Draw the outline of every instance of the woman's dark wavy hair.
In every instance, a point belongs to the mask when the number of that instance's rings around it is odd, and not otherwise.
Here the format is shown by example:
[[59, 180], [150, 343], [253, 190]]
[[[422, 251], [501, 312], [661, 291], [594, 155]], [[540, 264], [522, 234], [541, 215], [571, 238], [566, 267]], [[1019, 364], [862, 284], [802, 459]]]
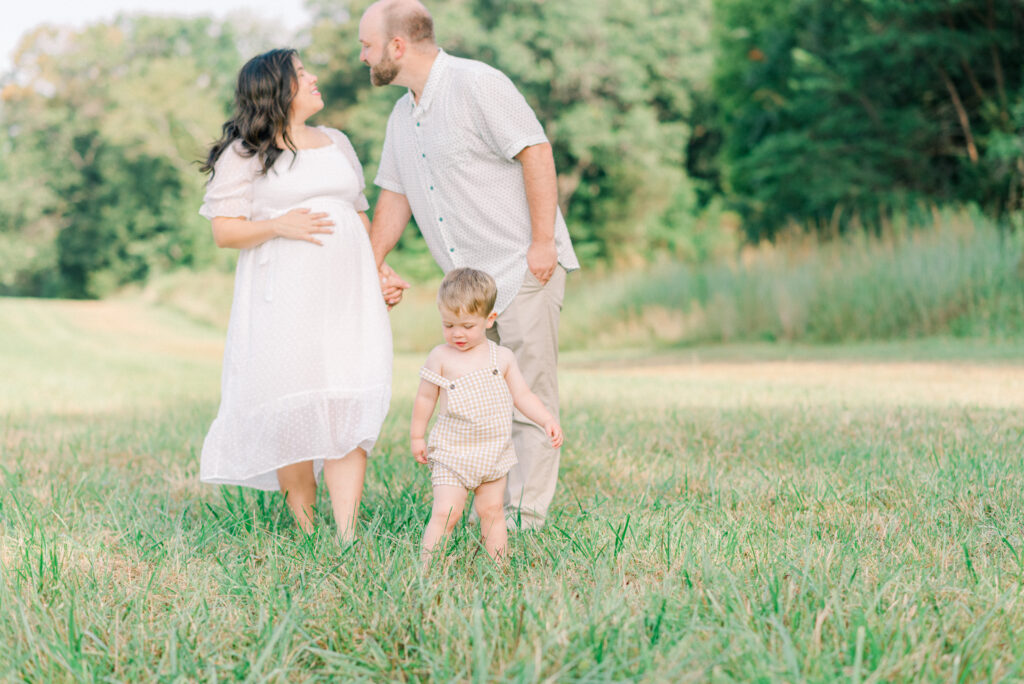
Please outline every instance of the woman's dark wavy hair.
[[206, 161], [200, 168], [200, 172], [213, 174], [215, 164], [225, 149], [237, 139], [241, 141], [245, 157], [257, 155], [261, 162], [264, 175], [270, 170], [283, 151], [277, 147], [276, 141], [280, 135], [289, 150], [295, 152], [296, 148], [288, 132], [287, 123], [290, 106], [295, 94], [297, 75], [292, 60], [297, 54], [295, 49], [284, 48], [271, 50], [250, 59], [240, 70], [236, 87], [234, 116], [222, 125], [222, 137], [211, 146]]

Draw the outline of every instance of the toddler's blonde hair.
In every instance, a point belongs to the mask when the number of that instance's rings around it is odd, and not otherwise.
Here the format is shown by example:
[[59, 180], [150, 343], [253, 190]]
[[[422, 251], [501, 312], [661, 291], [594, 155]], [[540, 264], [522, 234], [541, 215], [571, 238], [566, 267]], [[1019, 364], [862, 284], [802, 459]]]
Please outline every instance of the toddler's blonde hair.
[[493, 311], [497, 295], [497, 287], [493, 278], [488, 274], [476, 269], [462, 267], [450, 271], [444, 278], [438, 290], [437, 301], [438, 307], [459, 314], [464, 313], [477, 316], [486, 317]]

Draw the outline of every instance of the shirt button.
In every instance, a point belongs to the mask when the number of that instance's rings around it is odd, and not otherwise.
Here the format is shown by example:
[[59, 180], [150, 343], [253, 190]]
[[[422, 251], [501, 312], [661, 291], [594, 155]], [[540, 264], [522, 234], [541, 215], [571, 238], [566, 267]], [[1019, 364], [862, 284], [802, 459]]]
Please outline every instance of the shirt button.
[[443, 217], [439, 217], [439, 222], [443, 222]]
[[451, 250], [449, 251], [453, 253], [455, 250], [454, 246], [449, 249]]
[[425, 153], [422, 153], [421, 157], [422, 156], [424, 158], [426, 157]]
[[417, 122], [416, 125], [418, 127], [420, 127], [420, 122]]
[[429, 188], [432, 192], [434, 190], [434, 186], [433, 185], [429, 186]]

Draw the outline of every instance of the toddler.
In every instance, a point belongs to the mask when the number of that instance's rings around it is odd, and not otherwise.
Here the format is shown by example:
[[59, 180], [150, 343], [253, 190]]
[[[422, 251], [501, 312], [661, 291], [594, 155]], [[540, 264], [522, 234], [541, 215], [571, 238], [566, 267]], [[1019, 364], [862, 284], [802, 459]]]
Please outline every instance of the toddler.
[[[421, 381], [414, 403], [410, 432], [412, 452], [417, 462], [430, 466], [433, 495], [432, 513], [422, 539], [422, 561], [426, 567], [437, 544], [449, 535], [462, 514], [469, 490], [474, 492], [474, 506], [481, 523], [482, 543], [496, 561], [506, 556], [507, 534], [503, 505], [507, 471], [517, 462], [510, 433], [514, 407], [547, 432], [555, 449], [563, 443], [563, 432], [557, 421], [526, 384], [512, 351], [489, 340], [485, 331], [493, 326], [498, 314], [493, 311], [497, 293], [495, 281], [487, 274], [471, 268], [459, 268], [448, 273], [439, 287], [437, 302], [443, 325], [445, 343], [433, 348], [420, 372]], [[428, 441], [424, 438], [428, 423], [440, 397], [440, 412]]]

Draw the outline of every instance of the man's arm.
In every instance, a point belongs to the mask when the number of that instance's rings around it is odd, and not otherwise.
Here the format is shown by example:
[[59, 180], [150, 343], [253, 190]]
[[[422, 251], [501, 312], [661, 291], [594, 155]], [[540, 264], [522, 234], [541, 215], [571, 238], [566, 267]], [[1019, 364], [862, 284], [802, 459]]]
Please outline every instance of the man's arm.
[[404, 229], [410, 221], [412, 213], [406, 195], [382, 189], [378, 198], [374, 211], [370, 234], [371, 245], [378, 269], [382, 267], [385, 257], [397, 243]]
[[515, 158], [521, 163], [525, 186], [526, 197], [530, 213], [532, 233], [531, 244], [527, 253], [528, 268], [541, 283], [546, 284], [553, 274], [558, 262], [558, 257], [554, 239], [554, 233], [557, 204], [557, 178], [552, 149], [549, 142], [525, 147]]

